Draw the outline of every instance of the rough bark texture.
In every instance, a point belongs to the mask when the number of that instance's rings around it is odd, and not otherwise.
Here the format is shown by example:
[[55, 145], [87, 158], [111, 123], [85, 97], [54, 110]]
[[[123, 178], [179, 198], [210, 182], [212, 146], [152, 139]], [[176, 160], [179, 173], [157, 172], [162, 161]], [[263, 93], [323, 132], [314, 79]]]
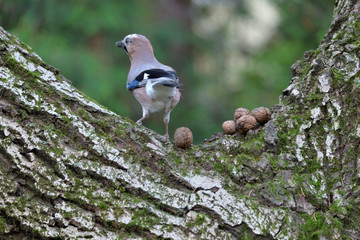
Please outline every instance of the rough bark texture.
[[360, 239], [360, 188], [359, 183], [360, 145], [360, 64], [359, 60], [360, 48], [360, 2], [348, 0], [338, 0], [336, 4], [333, 21], [327, 34], [317, 50], [305, 53], [304, 58], [292, 65], [293, 79], [280, 98], [280, 104], [273, 108], [273, 120], [262, 127], [245, 135], [224, 136], [220, 132], [200, 145], [184, 150], [178, 149], [155, 133], [107, 110], [75, 89], [55, 68], [46, 64], [31, 49], [0, 27], [0, 239], [125, 239], [129, 238], [212, 239]]

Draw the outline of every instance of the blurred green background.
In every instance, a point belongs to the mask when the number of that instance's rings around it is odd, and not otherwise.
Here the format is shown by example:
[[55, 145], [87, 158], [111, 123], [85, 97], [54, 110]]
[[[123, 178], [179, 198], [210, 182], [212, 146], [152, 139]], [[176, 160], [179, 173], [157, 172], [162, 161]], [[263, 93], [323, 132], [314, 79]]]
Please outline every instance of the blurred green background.
[[[48, 63], [55, 67], [79, 89], [108, 108], [123, 116], [127, 116], [135, 121], [142, 116], [141, 107], [126, 89], [126, 77], [130, 65], [128, 57], [121, 49], [115, 47], [115, 42], [132, 33], [139, 33], [148, 37], [152, 42], [157, 60], [176, 68], [182, 84], [182, 100], [172, 112], [170, 124], [170, 135], [178, 127], [187, 125], [193, 132], [195, 143], [200, 143], [214, 132], [221, 131], [222, 122], [232, 118], [234, 109], [240, 107], [252, 108], [263, 106], [270, 108], [277, 103], [282, 90], [286, 88], [291, 78], [290, 66], [308, 50], [317, 48], [330, 24], [334, 2], [329, 0], [152, 0], [121, 1], [117, 0], [0, 0], [0, 25], [29, 45]], [[152, 115], [142, 124], [164, 135], [163, 113]]]

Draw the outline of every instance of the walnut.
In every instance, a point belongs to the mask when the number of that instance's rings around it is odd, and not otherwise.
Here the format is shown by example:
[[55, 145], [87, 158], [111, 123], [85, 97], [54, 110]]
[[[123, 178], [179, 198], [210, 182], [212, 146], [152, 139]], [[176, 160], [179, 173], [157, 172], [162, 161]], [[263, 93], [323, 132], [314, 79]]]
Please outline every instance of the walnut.
[[228, 120], [226, 121], [222, 124], [222, 127], [225, 134], [232, 134], [236, 133], [236, 124], [234, 120]]
[[255, 127], [256, 127], [257, 123], [256, 119], [252, 116], [250, 115], [246, 115], [241, 117], [236, 121], [236, 127], [237, 131], [241, 133], [245, 133], [251, 129]]
[[192, 144], [193, 138], [193, 137], [192, 133], [190, 129], [186, 127], [179, 127], [181, 128], [177, 128], [174, 134], [174, 141], [176, 146], [180, 148], [184, 148], [188, 147]]
[[260, 107], [252, 110], [251, 114], [256, 120], [258, 122], [261, 124], [265, 124], [267, 122], [271, 119], [271, 113], [269, 109], [264, 107]]
[[250, 113], [250, 111], [248, 109], [244, 108], [237, 108], [234, 113], [234, 121], [238, 120], [239, 118], [243, 116], [251, 114]]

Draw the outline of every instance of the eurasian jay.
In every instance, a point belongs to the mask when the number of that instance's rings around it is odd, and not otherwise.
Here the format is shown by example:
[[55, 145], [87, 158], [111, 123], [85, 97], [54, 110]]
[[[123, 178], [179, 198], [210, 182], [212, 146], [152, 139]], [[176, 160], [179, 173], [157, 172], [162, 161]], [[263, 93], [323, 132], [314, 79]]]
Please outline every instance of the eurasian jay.
[[127, 88], [135, 97], [142, 107], [143, 115], [136, 123], [141, 125], [143, 120], [149, 117], [149, 113], [158, 112], [156, 111], [165, 110], [164, 120], [166, 132], [165, 137], [168, 141], [169, 138], [168, 125], [170, 118], [170, 114], [173, 109], [178, 103], [180, 99], [179, 83], [179, 79], [174, 69], [159, 62], [154, 55], [152, 46], [149, 40], [144, 36], [137, 34], [130, 34], [121, 41], [116, 42], [116, 46], [124, 49], [130, 59], [131, 64], [127, 79]]

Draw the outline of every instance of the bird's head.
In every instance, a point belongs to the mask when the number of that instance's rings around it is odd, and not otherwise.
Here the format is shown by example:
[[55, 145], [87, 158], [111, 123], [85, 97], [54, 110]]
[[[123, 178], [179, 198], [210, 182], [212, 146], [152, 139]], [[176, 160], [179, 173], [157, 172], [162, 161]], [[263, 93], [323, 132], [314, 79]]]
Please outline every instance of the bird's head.
[[123, 48], [128, 55], [129, 55], [130, 59], [132, 59], [137, 56], [143, 56], [149, 55], [153, 56], [153, 50], [152, 46], [150, 42], [145, 36], [138, 34], [131, 34], [126, 36], [123, 40], [116, 42], [116, 46], [120, 48]]

